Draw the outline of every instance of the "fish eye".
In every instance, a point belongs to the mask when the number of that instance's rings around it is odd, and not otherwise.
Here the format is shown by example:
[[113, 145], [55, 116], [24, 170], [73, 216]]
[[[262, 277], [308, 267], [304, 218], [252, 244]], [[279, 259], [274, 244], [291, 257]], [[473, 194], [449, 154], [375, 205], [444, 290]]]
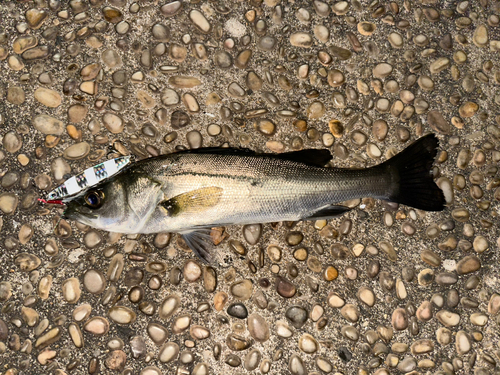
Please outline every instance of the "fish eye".
[[85, 195], [85, 200], [86, 204], [92, 208], [98, 208], [102, 205], [104, 197], [104, 193], [101, 191], [91, 191]]

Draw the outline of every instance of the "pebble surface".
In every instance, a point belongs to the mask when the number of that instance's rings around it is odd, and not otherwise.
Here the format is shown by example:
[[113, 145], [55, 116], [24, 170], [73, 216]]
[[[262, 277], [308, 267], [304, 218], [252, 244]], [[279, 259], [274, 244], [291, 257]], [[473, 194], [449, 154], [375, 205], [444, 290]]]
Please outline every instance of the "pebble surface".
[[[39, 0], [0, 2], [0, 98], [0, 234], [2, 274], [0, 282], [0, 366], [2, 374], [39, 373], [109, 373], [153, 375], [168, 373], [191, 375], [261, 373], [320, 374], [495, 374], [500, 359], [500, 305], [498, 208], [500, 203], [500, 95], [499, 91], [500, 7], [497, 1], [394, 1], [390, 2], [334, 1], [288, 2], [269, 0], [230, 3], [209, 1]], [[217, 245], [218, 264], [206, 265], [196, 259], [175, 234], [131, 235], [104, 232], [60, 218], [60, 209], [36, 204], [46, 193], [70, 176], [110, 158], [133, 154], [137, 160], [189, 148], [229, 146], [278, 153], [311, 148], [330, 150], [334, 167], [366, 168], [383, 162], [429, 131], [437, 134], [440, 146], [433, 172], [444, 193], [448, 208], [435, 214], [369, 198], [344, 203], [353, 210], [332, 220], [244, 225], [213, 229], [211, 235]]]

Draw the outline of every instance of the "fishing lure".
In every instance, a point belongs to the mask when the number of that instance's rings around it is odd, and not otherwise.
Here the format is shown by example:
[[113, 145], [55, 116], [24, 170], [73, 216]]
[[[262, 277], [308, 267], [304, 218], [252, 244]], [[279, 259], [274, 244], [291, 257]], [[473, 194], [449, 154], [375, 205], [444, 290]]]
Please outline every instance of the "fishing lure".
[[48, 199], [39, 199], [40, 202], [51, 204], [64, 204], [65, 202], [86, 189], [99, 183], [99, 182], [116, 174], [131, 162], [131, 156], [125, 156], [113, 159], [112, 159], [96, 165], [85, 170], [83, 172], [72, 177], [67, 180], [48, 194]]

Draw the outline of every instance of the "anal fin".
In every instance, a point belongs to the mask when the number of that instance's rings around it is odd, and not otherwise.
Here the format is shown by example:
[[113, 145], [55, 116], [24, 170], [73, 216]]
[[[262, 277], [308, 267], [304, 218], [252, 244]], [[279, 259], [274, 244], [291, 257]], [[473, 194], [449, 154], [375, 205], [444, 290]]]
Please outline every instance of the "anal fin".
[[339, 205], [328, 205], [330, 206], [323, 207], [318, 210], [313, 212], [306, 217], [302, 218], [302, 220], [309, 220], [330, 219], [339, 216], [351, 210], [351, 208], [345, 206]]

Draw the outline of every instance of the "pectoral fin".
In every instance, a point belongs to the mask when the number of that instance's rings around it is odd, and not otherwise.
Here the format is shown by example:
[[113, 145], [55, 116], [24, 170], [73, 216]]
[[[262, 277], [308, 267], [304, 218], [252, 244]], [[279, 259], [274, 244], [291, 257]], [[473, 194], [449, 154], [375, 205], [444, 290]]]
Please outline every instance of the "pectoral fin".
[[219, 187], [205, 187], [181, 194], [161, 202], [160, 205], [167, 210], [169, 216], [176, 216], [182, 213], [199, 213], [205, 211], [205, 210], [214, 206], [220, 201], [222, 195], [223, 189]]
[[212, 250], [215, 246], [210, 235], [210, 229], [201, 229], [188, 232], [180, 233], [182, 237], [191, 250], [205, 263], [211, 263], [213, 259], [212, 258]]
[[330, 219], [341, 215], [346, 212], [351, 210], [351, 208], [345, 206], [337, 205], [329, 205], [318, 210], [312, 213], [306, 217], [302, 218], [302, 220], [309, 220]]

